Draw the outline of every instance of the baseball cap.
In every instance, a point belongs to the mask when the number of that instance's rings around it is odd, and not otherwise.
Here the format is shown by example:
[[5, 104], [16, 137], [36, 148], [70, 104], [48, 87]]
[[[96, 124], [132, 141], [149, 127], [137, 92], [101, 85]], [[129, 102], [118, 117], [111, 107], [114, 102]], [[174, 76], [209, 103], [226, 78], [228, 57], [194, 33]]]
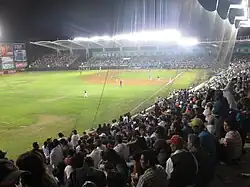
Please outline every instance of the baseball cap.
[[171, 139], [170, 138], [170, 143], [174, 145], [177, 145], [181, 143], [182, 142], [182, 138], [178, 135], [173, 135]]
[[15, 184], [20, 176], [25, 173], [29, 173], [28, 172], [21, 170], [18, 169], [14, 164], [14, 163], [6, 159], [0, 159], [0, 186], [5, 186], [13, 184]]
[[199, 126], [203, 124], [203, 121], [199, 118], [194, 118], [194, 120], [193, 118], [189, 124], [189, 126], [194, 127]]

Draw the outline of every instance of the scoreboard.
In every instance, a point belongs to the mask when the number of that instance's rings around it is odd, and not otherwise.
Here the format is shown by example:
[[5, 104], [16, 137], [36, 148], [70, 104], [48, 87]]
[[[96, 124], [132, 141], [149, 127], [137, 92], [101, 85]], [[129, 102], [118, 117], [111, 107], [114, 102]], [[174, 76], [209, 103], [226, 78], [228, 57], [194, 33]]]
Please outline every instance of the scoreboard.
[[0, 44], [0, 70], [8, 70], [23, 69], [27, 67], [27, 60], [25, 44], [23, 43], [17, 43], [11, 44], [7, 43], [9, 44]]

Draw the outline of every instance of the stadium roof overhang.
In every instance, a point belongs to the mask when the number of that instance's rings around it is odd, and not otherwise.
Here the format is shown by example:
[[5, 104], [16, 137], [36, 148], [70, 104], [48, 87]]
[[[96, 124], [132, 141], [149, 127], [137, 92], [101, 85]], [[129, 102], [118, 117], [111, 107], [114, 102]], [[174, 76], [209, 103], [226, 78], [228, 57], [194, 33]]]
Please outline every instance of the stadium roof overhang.
[[196, 38], [190, 37], [183, 37], [179, 31], [172, 29], [161, 30], [147, 31], [117, 35], [112, 37], [108, 36], [97, 36], [89, 38], [78, 37], [71, 40], [44, 41], [30, 42], [31, 44], [49, 48], [56, 50], [66, 50], [89, 49], [100, 49], [115, 48], [134, 47], [138, 48], [148, 46], [163, 47], [167, 47], [175, 45], [186, 46], [192, 46], [200, 44], [204, 45], [207, 44], [211, 46], [216, 47], [217, 45], [215, 41], [209, 42], [199, 42]]

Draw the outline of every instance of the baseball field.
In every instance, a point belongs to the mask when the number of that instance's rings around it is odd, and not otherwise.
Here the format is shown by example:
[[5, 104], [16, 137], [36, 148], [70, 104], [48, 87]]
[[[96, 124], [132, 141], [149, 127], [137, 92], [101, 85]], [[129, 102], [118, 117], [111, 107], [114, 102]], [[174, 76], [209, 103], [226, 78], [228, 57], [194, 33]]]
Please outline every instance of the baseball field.
[[[29, 72], [10, 75], [2, 75], [0, 78], [0, 149], [8, 152], [8, 157], [15, 158], [21, 153], [27, 150], [31, 149], [32, 142], [37, 141], [42, 145], [43, 141], [49, 137], [55, 138], [58, 132], [62, 132], [69, 136], [72, 129], [77, 129], [81, 135], [84, 130], [97, 126], [100, 123], [109, 122], [123, 114], [132, 111], [133, 114], [150, 106], [154, 101], [157, 96], [167, 96], [170, 91], [174, 89], [186, 88], [193, 84], [197, 84], [205, 74], [205, 70], [150, 70], [110, 70], [108, 71], [83, 71], [82, 73], [74, 71], [64, 72]], [[86, 99], [84, 96], [85, 89], [89, 95]], [[120, 86], [120, 80], [122, 80], [122, 86]]]

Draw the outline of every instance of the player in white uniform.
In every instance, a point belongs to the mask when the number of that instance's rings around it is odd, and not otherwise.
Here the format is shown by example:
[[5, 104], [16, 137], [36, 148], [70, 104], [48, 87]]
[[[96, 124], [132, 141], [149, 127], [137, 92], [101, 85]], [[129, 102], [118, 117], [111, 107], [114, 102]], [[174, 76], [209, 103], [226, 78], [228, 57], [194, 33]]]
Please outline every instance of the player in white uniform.
[[84, 97], [88, 97], [88, 94], [86, 90], [84, 92]]

